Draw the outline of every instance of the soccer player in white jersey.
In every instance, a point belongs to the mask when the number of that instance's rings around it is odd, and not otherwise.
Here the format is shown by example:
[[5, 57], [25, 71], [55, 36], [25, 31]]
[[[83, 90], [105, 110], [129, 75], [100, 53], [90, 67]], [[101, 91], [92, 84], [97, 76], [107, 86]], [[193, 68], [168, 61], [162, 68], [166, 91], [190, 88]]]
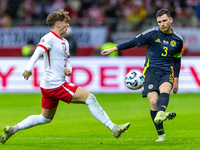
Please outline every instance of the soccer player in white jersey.
[[10, 137], [18, 131], [22, 130], [38, 125], [49, 123], [51, 122], [56, 112], [57, 106], [60, 100], [61, 100], [67, 103], [75, 103], [86, 104], [94, 117], [111, 130], [113, 136], [117, 138], [130, 126], [129, 122], [122, 125], [116, 125], [111, 121], [106, 113], [99, 104], [94, 95], [72, 83], [69, 83], [64, 80], [66, 76], [70, 77], [72, 73], [72, 68], [70, 63], [69, 44], [67, 40], [62, 37], [66, 32], [68, 28], [69, 24], [68, 22], [70, 19], [67, 12], [61, 9], [50, 13], [47, 17], [46, 21], [51, 30], [52, 31], [42, 37], [40, 42], [37, 47], [33, 55], [27, 65], [26, 69], [23, 74], [24, 79], [28, 80], [32, 73], [32, 69], [34, 65], [37, 61], [43, 54], [44, 58], [44, 74], [42, 79], [40, 85], [42, 96], [42, 113], [39, 115], [32, 115], [28, 117], [19, 123], [14, 126], [8, 126], [4, 127], [4, 130], [0, 137], [0, 144], [4, 144], [8, 139]]

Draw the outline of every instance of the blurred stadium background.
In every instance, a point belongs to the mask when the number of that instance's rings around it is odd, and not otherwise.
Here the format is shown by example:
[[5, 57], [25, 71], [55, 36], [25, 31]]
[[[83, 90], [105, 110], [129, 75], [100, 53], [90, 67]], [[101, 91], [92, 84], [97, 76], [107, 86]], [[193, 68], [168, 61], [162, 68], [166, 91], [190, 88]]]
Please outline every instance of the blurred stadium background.
[[100, 53], [103, 44], [110, 42], [117, 44], [130, 40], [145, 30], [152, 27], [157, 26], [155, 15], [156, 11], [161, 8], [168, 8], [174, 20], [172, 28], [184, 37], [184, 49], [180, 80], [181, 92], [200, 92], [200, 71], [199, 67], [200, 61], [200, 0], [0, 0], [0, 88], [1, 92], [13, 92], [34, 91], [39, 92], [39, 80], [42, 75], [42, 62], [39, 61], [33, 71], [33, 77], [28, 81], [23, 81], [22, 74], [28, 60], [32, 53], [28, 51], [35, 48], [42, 36], [50, 31], [46, 24], [46, 16], [51, 12], [60, 9], [64, 9], [69, 12], [71, 19], [70, 23], [71, 27], [69, 33], [65, 35], [70, 44], [72, 60], [72, 64], [75, 68], [75, 75], [68, 79], [92, 92], [133, 92], [125, 88], [123, 81], [126, 73], [131, 69], [142, 70], [146, 50], [146, 46], [123, 51], [117, 54], [115, 58], [101, 56]]

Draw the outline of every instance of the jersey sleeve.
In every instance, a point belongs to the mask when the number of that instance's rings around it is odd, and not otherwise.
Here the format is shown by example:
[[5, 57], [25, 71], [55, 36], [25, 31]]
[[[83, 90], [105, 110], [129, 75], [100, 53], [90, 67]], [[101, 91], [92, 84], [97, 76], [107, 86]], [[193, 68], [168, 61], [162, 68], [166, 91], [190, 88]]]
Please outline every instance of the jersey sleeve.
[[183, 42], [182, 39], [177, 49], [176, 50], [175, 54], [174, 55], [174, 77], [179, 77], [180, 70], [181, 66], [181, 62], [182, 50], [183, 46]]
[[38, 46], [43, 48], [44, 50], [45, 48], [45, 51], [51, 50], [52, 46], [52, 42], [53, 43], [51, 39], [51, 36], [46, 36], [42, 37], [38, 45]]
[[26, 70], [30, 72], [31, 72], [34, 65], [37, 61], [45, 52], [45, 50], [43, 48], [39, 47], [37, 47], [35, 51], [34, 52], [34, 53], [31, 58], [26, 67]]
[[136, 44], [139, 48], [140, 46], [148, 44], [150, 40], [150, 38], [152, 35], [154, 30], [150, 29], [143, 32], [143, 33], [135, 37], [137, 38], [135, 38]]
[[136, 46], [141, 47], [139, 46], [145, 45], [149, 43], [149, 40], [152, 34], [152, 31], [151, 30], [147, 30], [145, 31], [141, 34], [137, 35], [136, 37], [128, 42], [121, 44], [117, 46], [118, 50], [123, 50], [131, 48]]
[[181, 58], [175, 58], [174, 63], [174, 77], [179, 77], [180, 70], [181, 66]]
[[177, 49], [176, 50], [175, 54], [174, 55], [175, 58], [180, 58], [182, 55], [183, 43], [182, 39]]

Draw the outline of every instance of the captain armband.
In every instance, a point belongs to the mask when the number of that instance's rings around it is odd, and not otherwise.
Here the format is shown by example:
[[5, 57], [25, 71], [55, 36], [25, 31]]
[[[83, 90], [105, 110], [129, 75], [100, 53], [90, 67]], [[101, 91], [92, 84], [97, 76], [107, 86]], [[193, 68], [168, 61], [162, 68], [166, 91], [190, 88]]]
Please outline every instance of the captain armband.
[[180, 58], [182, 56], [182, 52], [178, 53], [173, 56], [176, 58]]

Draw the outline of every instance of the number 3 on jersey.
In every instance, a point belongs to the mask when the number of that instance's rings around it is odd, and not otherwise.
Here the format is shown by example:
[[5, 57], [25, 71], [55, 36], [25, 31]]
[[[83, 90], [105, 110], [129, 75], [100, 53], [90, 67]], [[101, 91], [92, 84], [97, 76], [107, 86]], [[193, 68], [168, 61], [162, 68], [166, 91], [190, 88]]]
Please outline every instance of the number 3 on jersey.
[[168, 47], [163, 47], [164, 51], [165, 52], [160, 55], [166, 57], [167, 55]]

